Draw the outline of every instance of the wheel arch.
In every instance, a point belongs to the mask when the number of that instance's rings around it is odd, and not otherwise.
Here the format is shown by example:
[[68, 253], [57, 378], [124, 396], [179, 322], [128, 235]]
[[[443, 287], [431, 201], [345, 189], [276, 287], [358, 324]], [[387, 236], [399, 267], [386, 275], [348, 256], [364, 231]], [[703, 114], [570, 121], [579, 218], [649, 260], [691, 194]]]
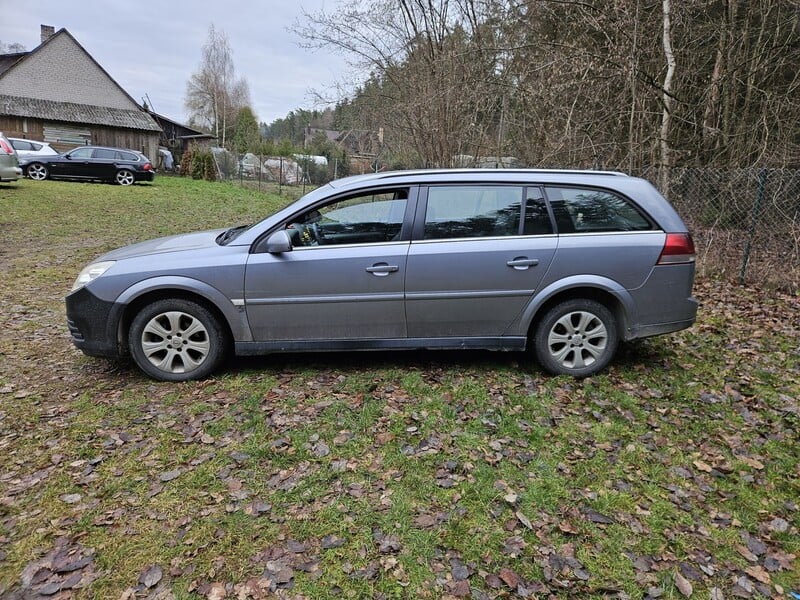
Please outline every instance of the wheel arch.
[[576, 299], [587, 299], [596, 301], [603, 305], [611, 311], [616, 321], [618, 335], [621, 340], [629, 339], [628, 333], [635, 318], [635, 304], [633, 298], [627, 290], [612, 280], [599, 277], [595, 277], [588, 280], [583, 278], [576, 278], [555, 283], [541, 291], [526, 308], [522, 317], [522, 322], [527, 324], [527, 337], [529, 344], [541, 320], [551, 308], [565, 301]]
[[216, 318], [224, 329], [231, 344], [235, 341], [251, 341], [250, 329], [243, 306], [237, 306], [215, 288], [196, 280], [172, 277], [147, 280], [126, 290], [117, 300], [117, 304], [123, 306], [117, 326], [117, 338], [120, 348], [128, 348], [128, 332], [135, 316], [142, 308], [159, 300], [172, 299], [180, 299], [194, 302], [204, 307]]

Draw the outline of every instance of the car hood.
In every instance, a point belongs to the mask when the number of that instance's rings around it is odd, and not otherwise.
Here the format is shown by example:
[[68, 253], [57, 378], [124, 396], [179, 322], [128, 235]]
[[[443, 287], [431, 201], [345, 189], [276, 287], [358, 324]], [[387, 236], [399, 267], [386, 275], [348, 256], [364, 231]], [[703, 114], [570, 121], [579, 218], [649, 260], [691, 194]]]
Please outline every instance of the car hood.
[[218, 246], [215, 239], [226, 229], [216, 229], [207, 231], [176, 235], [145, 241], [120, 248], [107, 253], [97, 259], [99, 261], [114, 261], [129, 258], [158, 254], [214, 247]]

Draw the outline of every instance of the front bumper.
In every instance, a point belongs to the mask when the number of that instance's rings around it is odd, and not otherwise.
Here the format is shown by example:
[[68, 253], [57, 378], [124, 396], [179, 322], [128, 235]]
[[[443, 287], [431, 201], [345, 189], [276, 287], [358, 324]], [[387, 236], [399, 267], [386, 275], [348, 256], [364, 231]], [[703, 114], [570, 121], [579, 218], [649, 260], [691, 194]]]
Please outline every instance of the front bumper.
[[122, 306], [115, 303], [102, 300], [93, 295], [87, 288], [83, 287], [65, 297], [67, 320], [67, 324], [72, 337], [73, 344], [86, 355], [113, 358], [121, 356], [122, 352], [119, 346], [117, 335], [118, 325], [122, 310]]

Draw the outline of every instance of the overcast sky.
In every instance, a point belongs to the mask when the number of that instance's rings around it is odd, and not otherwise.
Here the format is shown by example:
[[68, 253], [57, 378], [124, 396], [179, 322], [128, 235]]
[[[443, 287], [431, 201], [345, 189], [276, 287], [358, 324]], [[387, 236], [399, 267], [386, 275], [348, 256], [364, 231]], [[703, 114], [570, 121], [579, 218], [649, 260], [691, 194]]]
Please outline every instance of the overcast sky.
[[299, 46], [300, 39], [288, 30], [301, 16], [301, 8], [313, 13], [323, 9], [329, 12], [336, 7], [336, 0], [262, 0], [244, 2], [237, 0], [163, 0], [159, 2], [132, 2], [128, 0], [33, 0], [21, 3], [10, 0], [0, 0], [0, 41], [6, 44], [19, 43], [30, 51], [40, 44], [40, 24], [53, 25], [55, 29], [66, 28], [109, 74], [138, 102], [147, 94], [156, 112], [182, 122], [186, 120], [184, 101], [187, 80], [199, 66], [202, 46], [206, 42], [210, 24], [227, 34], [233, 53], [234, 66], [239, 77], [244, 76], [249, 84], [253, 108], [259, 121], [270, 122], [297, 108], [316, 108], [311, 90], [334, 93], [336, 84], [348, 78], [349, 69], [342, 58], [329, 52], [306, 50]]

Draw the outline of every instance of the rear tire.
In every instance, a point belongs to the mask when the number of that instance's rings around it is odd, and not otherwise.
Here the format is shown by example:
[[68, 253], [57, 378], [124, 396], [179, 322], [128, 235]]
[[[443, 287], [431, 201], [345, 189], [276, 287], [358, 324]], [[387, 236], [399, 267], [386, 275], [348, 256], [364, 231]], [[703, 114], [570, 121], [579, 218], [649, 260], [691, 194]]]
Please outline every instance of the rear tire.
[[565, 374], [580, 378], [592, 375], [604, 369], [611, 361], [616, 351], [619, 341], [616, 319], [608, 308], [596, 301], [587, 299], [573, 299], [558, 304], [547, 312], [537, 327], [534, 336], [534, 347], [537, 359], [544, 369], [553, 374]]
[[29, 178], [40, 181], [47, 179], [49, 176], [49, 172], [46, 166], [37, 162], [29, 164], [26, 168], [26, 173]]
[[141, 370], [154, 379], [177, 382], [204, 378], [214, 371], [222, 361], [228, 346], [228, 335], [218, 319], [206, 308], [192, 301], [180, 299], [168, 299], [155, 302], [145, 307], [134, 317], [129, 330], [129, 348], [134, 361]]
[[132, 185], [135, 181], [135, 177], [133, 173], [129, 170], [125, 169], [120, 169], [117, 173], [115, 177], [115, 181], [118, 185], [126, 186]]

